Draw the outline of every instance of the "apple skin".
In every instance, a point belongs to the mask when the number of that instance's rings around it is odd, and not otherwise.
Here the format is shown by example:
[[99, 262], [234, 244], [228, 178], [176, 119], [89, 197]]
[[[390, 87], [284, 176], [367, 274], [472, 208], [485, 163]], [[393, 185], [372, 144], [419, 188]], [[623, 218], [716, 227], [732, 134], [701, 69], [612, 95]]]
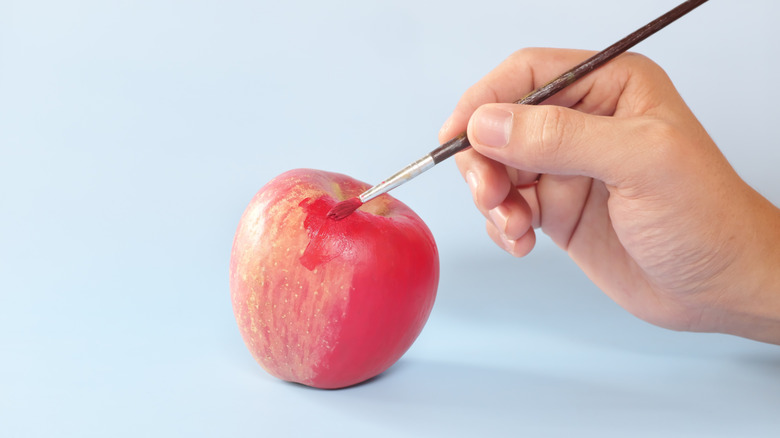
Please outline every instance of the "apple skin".
[[259, 190], [246, 208], [236, 231], [230, 260], [230, 286], [233, 309], [243, 339], [255, 359], [270, 374], [284, 380], [319, 388], [342, 388], [362, 382], [384, 372], [406, 352], [419, 335], [433, 307], [439, 278], [438, 251], [432, 234], [420, 217], [404, 204], [386, 194], [368, 202], [346, 218], [337, 221], [327, 217], [327, 213], [339, 202], [359, 195], [370, 186], [345, 175], [311, 169], [295, 169], [279, 175]]

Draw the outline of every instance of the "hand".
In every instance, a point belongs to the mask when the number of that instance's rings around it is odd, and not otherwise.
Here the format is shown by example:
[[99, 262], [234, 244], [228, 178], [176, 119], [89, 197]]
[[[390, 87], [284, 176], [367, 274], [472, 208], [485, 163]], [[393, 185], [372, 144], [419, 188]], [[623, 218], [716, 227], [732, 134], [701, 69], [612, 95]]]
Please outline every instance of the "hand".
[[749, 187], [736, 173], [683, 101], [662, 69], [643, 56], [625, 53], [537, 107], [496, 102], [513, 102], [589, 56], [591, 52], [547, 49], [526, 49], [514, 54], [465, 93], [439, 135], [442, 143], [466, 129], [473, 148], [458, 154], [455, 159], [473, 194], [475, 204], [487, 219], [487, 233], [497, 244], [515, 256], [527, 255], [535, 244], [535, 228], [540, 228], [579, 265], [592, 281], [620, 305], [647, 322], [672, 329], [729, 333], [780, 344], [780, 210]]

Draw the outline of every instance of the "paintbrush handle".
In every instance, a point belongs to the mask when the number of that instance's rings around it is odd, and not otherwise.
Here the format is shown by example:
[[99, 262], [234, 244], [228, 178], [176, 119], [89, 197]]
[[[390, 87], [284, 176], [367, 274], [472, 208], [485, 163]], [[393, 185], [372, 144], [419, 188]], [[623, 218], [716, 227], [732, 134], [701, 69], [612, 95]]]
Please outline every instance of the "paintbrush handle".
[[[514, 103], [520, 104], [533, 105], [539, 104], [617, 56], [623, 53], [642, 41], [702, 4], [709, 0], [688, 0], [612, 45], [591, 57], [539, 88], [533, 91]], [[436, 164], [471, 146], [465, 131], [428, 153]]]
[[456, 153], [465, 150], [471, 146], [465, 131], [455, 137], [444, 143], [429, 153], [429, 156], [433, 159], [433, 163], [437, 164], [452, 156]]

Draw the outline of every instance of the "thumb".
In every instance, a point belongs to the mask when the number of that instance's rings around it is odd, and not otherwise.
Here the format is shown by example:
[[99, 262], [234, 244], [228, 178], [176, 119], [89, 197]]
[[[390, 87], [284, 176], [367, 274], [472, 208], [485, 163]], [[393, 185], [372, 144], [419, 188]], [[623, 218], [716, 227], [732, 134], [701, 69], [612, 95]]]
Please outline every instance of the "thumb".
[[511, 167], [538, 173], [591, 176], [612, 185], [628, 176], [620, 173], [630, 172], [633, 166], [625, 166], [630, 154], [636, 160], [638, 152], [631, 143], [638, 143], [636, 120], [592, 115], [564, 107], [547, 105], [543, 106], [534, 106], [511, 104], [487, 104], [477, 109], [470, 119], [467, 132], [472, 147], [481, 154]]

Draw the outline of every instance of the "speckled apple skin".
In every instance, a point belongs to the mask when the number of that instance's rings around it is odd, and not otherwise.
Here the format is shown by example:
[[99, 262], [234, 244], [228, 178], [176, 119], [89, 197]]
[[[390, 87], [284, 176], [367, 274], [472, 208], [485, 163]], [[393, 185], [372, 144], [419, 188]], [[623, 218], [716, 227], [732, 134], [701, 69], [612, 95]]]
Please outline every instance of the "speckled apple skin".
[[230, 286], [233, 309], [242, 337], [253, 356], [267, 372], [281, 379], [319, 388], [340, 388], [360, 383], [385, 371], [405, 353], [423, 329], [434, 304], [439, 277], [438, 251], [432, 234], [420, 217], [404, 204], [388, 195], [383, 195], [367, 203], [345, 219], [337, 221], [327, 217], [327, 213], [336, 203], [358, 195], [370, 186], [347, 176], [313, 169], [297, 169], [283, 173], [261, 188], [246, 208], [236, 231], [230, 260]]

